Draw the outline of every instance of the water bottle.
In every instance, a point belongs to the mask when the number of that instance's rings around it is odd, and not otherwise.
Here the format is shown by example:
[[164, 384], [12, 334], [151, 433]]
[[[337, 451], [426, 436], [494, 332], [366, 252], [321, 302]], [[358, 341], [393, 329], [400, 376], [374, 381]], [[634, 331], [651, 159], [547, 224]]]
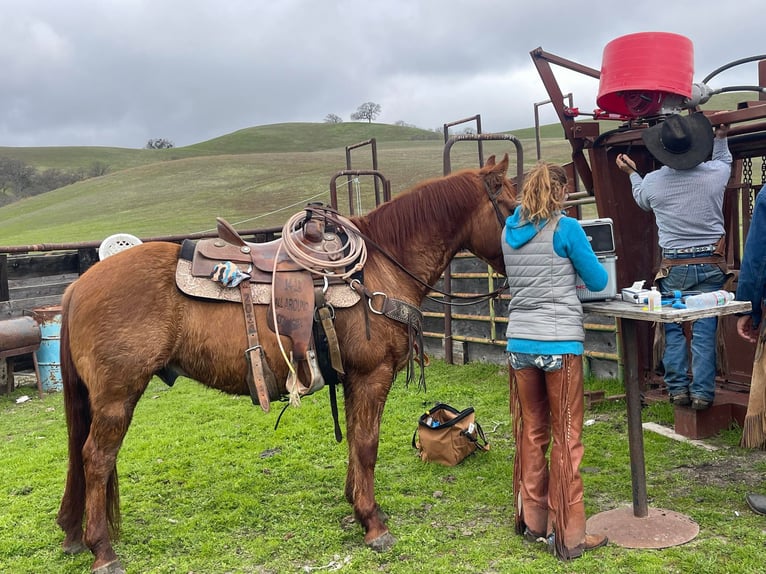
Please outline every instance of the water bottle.
[[700, 309], [711, 308], [725, 305], [730, 301], [734, 300], [736, 294], [723, 290], [719, 290], [713, 292], [703, 293], [696, 295], [685, 297], [685, 304], [687, 309]]
[[656, 286], [652, 286], [647, 298], [648, 308], [649, 311], [662, 311], [662, 302], [661, 293], [658, 291]]

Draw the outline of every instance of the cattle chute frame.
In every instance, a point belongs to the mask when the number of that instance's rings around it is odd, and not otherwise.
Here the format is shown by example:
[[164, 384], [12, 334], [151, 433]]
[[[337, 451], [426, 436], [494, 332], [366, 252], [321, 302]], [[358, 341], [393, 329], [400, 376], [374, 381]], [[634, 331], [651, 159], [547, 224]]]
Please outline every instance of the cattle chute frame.
[[[574, 121], [579, 111], [565, 104], [565, 97], [553, 71], [553, 65], [599, 80], [602, 72], [537, 48], [530, 53], [572, 149], [572, 166], [582, 182], [585, 191], [594, 198], [600, 217], [611, 217], [614, 222], [618, 286], [626, 286], [639, 279], [650, 279], [660, 259], [654, 215], [638, 208], [632, 200], [630, 180], [615, 166], [616, 155], [628, 152], [644, 172], [658, 167], [644, 145], [641, 136], [643, 129], [658, 122], [658, 117], [620, 118], [623, 122], [619, 129], [608, 129], [602, 133], [600, 119], [620, 119], [594, 112], [592, 121]], [[687, 109], [702, 111], [716, 123], [730, 124], [729, 145], [734, 160], [731, 176], [724, 196], [724, 214], [727, 236], [726, 257], [729, 268], [735, 271], [739, 269], [744, 239], [748, 230], [755, 196], [766, 180], [766, 55], [743, 59], [720, 68], [705, 78], [704, 86], [716, 73], [735, 65], [757, 60], [758, 86], [737, 86], [708, 91], [707, 96], [717, 92], [750, 91], [758, 95], [748, 100], [743, 94], [743, 100], [735, 110], [703, 110], [696, 104]], [[752, 367], [753, 348], [739, 339], [736, 333], [736, 318], [722, 319], [725, 339], [738, 342], [727, 346], [724, 363], [726, 370], [718, 381], [721, 385], [737, 390], [748, 389]], [[656, 382], [652, 362], [652, 333], [648, 324], [640, 327], [637, 348], [622, 351], [636, 353], [641, 380], [648, 384]]]

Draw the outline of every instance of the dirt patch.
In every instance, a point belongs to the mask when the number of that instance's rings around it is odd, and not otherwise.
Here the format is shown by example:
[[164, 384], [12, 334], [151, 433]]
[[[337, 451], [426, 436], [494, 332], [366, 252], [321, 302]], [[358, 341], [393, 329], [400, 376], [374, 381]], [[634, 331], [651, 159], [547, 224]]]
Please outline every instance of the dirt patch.
[[717, 460], [693, 465], [680, 465], [676, 470], [686, 476], [698, 486], [728, 487], [735, 483], [740, 483], [754, 487], [762, 487], [764, 475], [764, 465], [766, 465], [766, 451], [754, 450], [741, 455], [736, 454], [725, 456]]

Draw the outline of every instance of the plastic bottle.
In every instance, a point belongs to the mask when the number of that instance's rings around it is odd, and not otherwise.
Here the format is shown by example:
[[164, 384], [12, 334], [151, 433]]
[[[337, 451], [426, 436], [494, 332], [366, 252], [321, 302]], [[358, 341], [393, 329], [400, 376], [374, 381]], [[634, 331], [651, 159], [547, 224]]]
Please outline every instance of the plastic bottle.
[[696, 295], [685, 297], [685, 304], [687, 309], [700, 309], [711, 308], [725, 305], [730, 301], [734, 300], [736, 294], [723, 290], [719, 290], [713, 292], [703, 293]]
[[662, 306], [661, 293], [658, 291], [656, 286], [652, 286], [647, 298], [648, 310], [651, 311], [662, 311]]

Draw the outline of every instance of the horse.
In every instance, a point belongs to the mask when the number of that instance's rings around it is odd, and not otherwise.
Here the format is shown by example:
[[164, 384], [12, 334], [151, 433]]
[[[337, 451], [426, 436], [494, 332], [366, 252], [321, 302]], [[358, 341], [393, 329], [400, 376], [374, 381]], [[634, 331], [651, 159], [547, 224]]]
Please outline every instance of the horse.
[[[93, 552], [92, 573], [119, 574], [125, 571], [111, 543], [119, 533], [120, 513], [116, 459], [137, 404], [153, 376], [175, 372], [227, 393], [247, 395], [249, 366], [244, 353], [248, 342], [241, 304], [196, 299], [183, 294], [176, 285], [175, 273], [181, 247], [177, 244], [157, 241], [134, 246], [98, 262], [68, 287], [63, 296], [60, 343], [61, 371], [68, 435], [68, 470], [57, 521], [65, 535], [62, 546], [65, 553]], [[482, 168], [464, 169], [442, 177], [425, 180], [366, 214], [350, 219], [369, 242], [363, 278], [365, 289], [418, 307], [458, 251], [468, 250], [504, 276], [500, 236], [505, 219], [516, 205], [516, 185], [506, 175], [509, 162], [507, 153], [499, 163], [492, 156]], [[412, 342], [407, 326], [380, 313], [368, 313], [364, 300], [336, 311], [335, 328], [343, 363], [342, 383], [348, 454], [345, 496], [364, 531], [364, 544], [377, 551], [385, 551], [395, 543], [374, 494], [374, 474], [378, 451], [380, 424], [386, 400], [397, 373], [409, 365]], [[289, 373], [276, 336], [268, 327], [266, 305], [255, 305], [255, 318], [266, 362], [283, 390]]]

